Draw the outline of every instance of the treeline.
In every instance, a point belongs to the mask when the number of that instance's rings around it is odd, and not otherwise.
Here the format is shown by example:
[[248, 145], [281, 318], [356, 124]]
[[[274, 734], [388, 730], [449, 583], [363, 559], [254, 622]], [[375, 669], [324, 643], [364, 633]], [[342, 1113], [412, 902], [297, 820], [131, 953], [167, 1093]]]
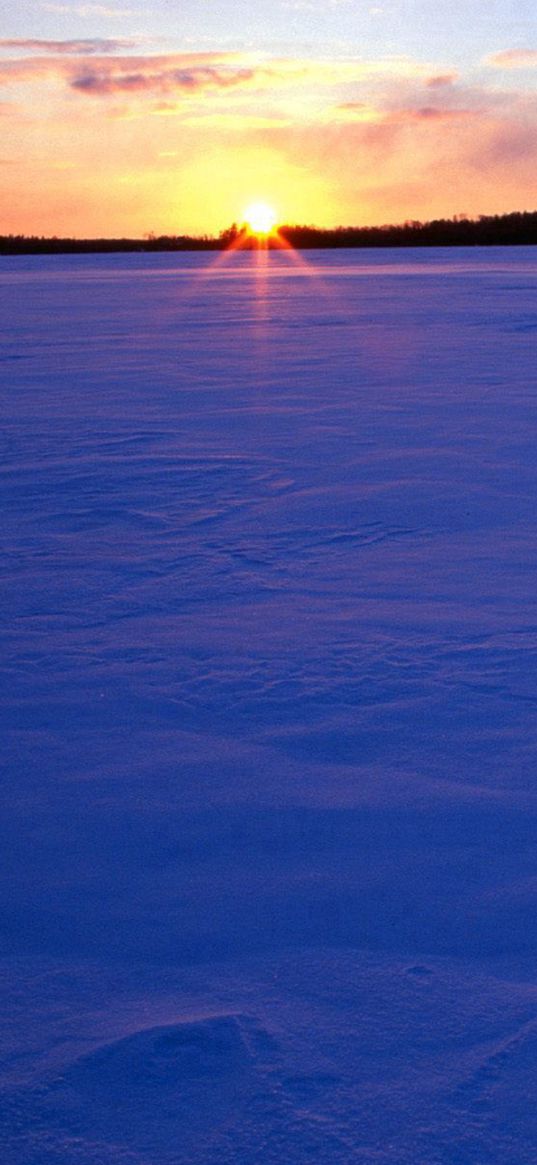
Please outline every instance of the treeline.
[[130, 238], [105, 238], [87, 239], [16, 235], [0, 236], [0, 255], [43, 254], [67, 254], [137, 252], [185, 251], [194, 250], [220, 250], [226, 247], [221, 238], [181, 236], [156, 236], [150, 235], [142, 239]]
[[525, 245], [537, 243], [537, 211], [531, 212], [514, 212], [506, 215], [488, 216], [483, 215], [475, 219], [464, 216], [456, 216], [451, 219], [440, 219], [429, 222], [410, 221], [397, 225], [386, 225], [375, 227], [339, 227], [333, 230], [319, 230], [313, 227], [295, 226], [281, 228], [280, 233], [294, 248], [319, 247], [383, 247]]
[[[350, 248], [448, 246], [533, 245], [537, 243], [537, 211], [490, 216], [484, 215], [474, 218], [458, 215], [450, 219], [439, 219], [424, 223], [413, 220], [401, 224], [366, 227], [340, 227], [329, 229], [303, 225], [285, 225], [280, 227], [275, 235], [266, 240], [267, 247], [277, 248], [283, 239], [296, 249], [319, 248]], [[149, 235], [141, 239], [83, 239], [16, 235], [0, 236], [0, 255], [182, 251], [216, 251], [229, 247], [256, 248], [259, 242], [243, 228], [234, 224], [218, 236]]]

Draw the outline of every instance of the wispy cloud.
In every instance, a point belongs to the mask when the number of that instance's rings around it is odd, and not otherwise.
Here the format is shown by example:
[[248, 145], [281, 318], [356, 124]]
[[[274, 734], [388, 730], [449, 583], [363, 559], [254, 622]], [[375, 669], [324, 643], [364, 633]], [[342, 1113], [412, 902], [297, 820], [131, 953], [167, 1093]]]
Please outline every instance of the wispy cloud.
[[83, 54], [65, 51], [59, 54], [50, 53], [0, 60], [0, 86], [23, 82], [37, 84], [44, 79], [56, 80], [60, 85], [66, 85], [89, 95], [105, 95], [132, 89], [162, 92], [168, 83], [170, 88], [198, 88], [204, 75], [206, 83], [214, 82], [214, 76], [219, 70], [230, 79], [234, 71], [243, 74], [242, 58], [237, 59], [236, 54], [216, 53], [199, 53], [156, 56], [127, 56]]
[[344, 102], [333, 108], [328, 115], [328, 120], [363, 123], [374, 123], [387, 126], [403, 126], [407, 124], [421, 124], [445, 122], [475, 117], [477, 112], [470, 108], [431, 106], [404, 106], [388, 108], [377, 108], [362, 102]]
[[342, 102], [326, 111], [325, 118], [327, 122], [357, 123], [370, 122], [377, 122], [382, 116], [379, 110], [364, 102], [358, 101]]
[[435, 89], [436, 88], [442, 88], [450, 86], [454, 84], [458, 78], [458, 74], [454, 71], [449, 73], [445, 73], [433, 75], [426, 78], [424, 83], [427, 87]]
[[[537, 102], [528, 102], [526, 110], [527, 120], [517, 121], [506, 119], [491, 120], [490, 133], [476, 146], [474, 160], [481, 170], [485, 170], [488, 165], [495, 171], [507, 171], [512, 174], [526, 172], [534, 193], [535, 189], [534, 177], [537, 164], [537, 135], [535, 131], [535, 116], [537, 112]], [[535, 196], [531, 203], [535, 206]]]
[[[286, 107], [283, 117], [315, 116], [324, 91], [336, 91], [342, 95], [365, 83], [407, 79], [422, 81], [432, 74], [430, 67], [401, 58], [387, 58], [374, 61], [355, 59], [333, 61], [295, 58], [264, 59], [255, 54], [227, 52], [187, 53], [155, 55], [119, 54], [113, 49], [114, 41], [96, 39], [57, 42], [31, 40], [3, 41], [4, 50], [34, 53], [0, 61], [0, 86], [24, 83], [37, 85], [46, 81], [64, 86], [80, 96], [92, 99], [111, 99], [128, 95], [144, 106], [153, 98], [199, 98], [250, 91], [252, 102], [258, 104], [264, 95], [275, 94]], [[249, 115], [258, 116], [258, 109], [249, 109]], [[301, 96], [302, 111], [295, 95]]]
[[309, 93], [331, 88], [341, 90], [370, 80], [413, 79], [427, 82], [432, 73], [427, 65], [404, 58], [388, 57], [375, 60], [349, 59], [335, 61], [303, 58], [284, 58], [264, 59], [255, 54], [218, 52], [153, 55], [122, 55], [116, 50], [135, 47], [134, 43], [96, 38], [64, 41], [26, 40], [3, 40], [1, 48], [36, 54], [0, 61], [0, 85], [23, 81], [38, 82], [44, 78], [56, 79], [80, 94], [90, 97], [107, 97], [124, 93], [161, 96], [176, 93], [190, 94], [248, 88], [259, 96], [268, 91], [302, 90]]
[[137, 42], [130, 40], [113, 38], [89, 38], [65, 40], [27, 39], [0, 39], [0, 50], [14, 50], [20, 53], [26, 53], [91, 56], [111, 53], [115, 54], [135, 48]]
[[537, 67], [537, 49], [514, 48], [500, 51], [486, 58], [486, 63], [494, 67], [506, 69], [525, 69]]
[[87, 68], [84, 72], [70, 80], [71, 88], [91, 96], [106, 96], [118, 93], [146, 92], [168, 94], [177, 91], [192, 93], [199, 91], [204, 92], [214, 89], [225, 90], [245, 85], [254, 78], [254, 70], [244, 68], [228, 68], [220, 66], [192, 66], [157, 70], [153, 72], [143, 69], [130, 69], [113, 70]]
[[417, 108], [404, 108], [392, 111], [385, 115], [384, 120], [394, 123], [401, 123], [416, 122], [421, 123], [444, 122], [477, 117], [476, 111], [472, 109], [460, 108], [444, 108], [432, 106], [422, 106]]

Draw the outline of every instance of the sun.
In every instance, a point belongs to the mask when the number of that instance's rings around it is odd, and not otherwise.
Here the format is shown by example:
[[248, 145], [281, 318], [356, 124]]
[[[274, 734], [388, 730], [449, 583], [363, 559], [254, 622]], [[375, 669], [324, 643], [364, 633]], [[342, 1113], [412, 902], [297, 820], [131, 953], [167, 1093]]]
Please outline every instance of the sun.
[[273, 231], [277, 221], [277, 217], [273, 208], [269, 205], [263, 202], [256, 202], [249, 205], [244, 212], [244, 216], [246, 224], [250, 233], [254, 235], [270, 235]]

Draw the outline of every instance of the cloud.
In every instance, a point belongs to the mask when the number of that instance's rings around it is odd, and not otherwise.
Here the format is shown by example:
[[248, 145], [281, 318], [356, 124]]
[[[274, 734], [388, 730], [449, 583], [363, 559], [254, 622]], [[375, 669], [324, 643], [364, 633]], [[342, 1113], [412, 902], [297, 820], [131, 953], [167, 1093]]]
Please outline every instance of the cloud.
[[19, 52], [42, 53], [65, 55], [98, 55], [110, 53], [116, 53], [136, 47], [136, 42], [123, 39], [89, 38], [59, 41], [34, 39], [0, 39], [0, 50], [10, 50], [14, 49]]
[[63, 66], [67, 64], [65, 60], [59, 62], [57, 58], [42, 56], [4, 60], [0, 60], [0, 87], [21, 82], [36, 83], [49, 77], [63, 76], [64, 71]]
[[84, 72], [70, 81], [71, 88], [91, 96], [106, 96], [118, 93], [131, 93], [147, 91], [154, 93], [167, 94], [177, 91], [191, 93], [213, 89], [228, 89], [243, 85], [252, 80], [254, 74], [251, 69], [210, 66], [197, 66], [159, 70], [154, 72], [132, 69], [112, 70], [87, 68]]
[[429, 106], [424, 107], [400, 109], [393, 111], [386, 115], [386, 120], [392, 122], [428, 122], [449, 121], [457, 119], [462, 119], [476, 116], [475, 110], [460, 108], [444, 108]]
[[378, 110], [372, 107], [365, 102], [357, 101], [347, 101], [339, 104], [328, 111], [327, 118], [328, 122], [338, 121], [344, 123], [351, 123], [379, 121], [383, 115]]
[[491, 122], [490, 132], [477, 146], [474, 157], [474, 164], [484, 170], [488, 167], [494, 168], [497, 172], [503, 170], [511, 174], [515, 171], [527, 171], [530, 180], [534, 179], [537, 158], [537, 136], [535, 132], [535, 118], [530, 115], [536, 113], [535, 102], [528, 102], [528, 121], [500, 120]]
[[351, 113], [360, 112], [367, 108], [366, 102], [354, 101], [349, 101], [341, 103], [337, 106], [337, 109], [343, 112], [347, 112]]
[[537, 49], [518, 49], [514, 48], [500, 51], [486, 58], [486, 63], [496, 68], [513, 69], [525, 69], [537, 67]]
[[438, 88], [447, 87], [453, 85], [459, 76], [455, 71], [450, 73], [446, 73], [434, 75], [426, 78], [424, 84], [429, 88]]
[[228, 53], [170, 55], [161, 57], [119, 58], [98, 63], [92, 60], [82, 76], [68, 79], [71, 86], [90, 95], [105, 95], [126, 90], [152, 91], [157, 94], [181, 90], [248, 88], [258, 97], [265, 92], [302, 89], [309, 94], [323, 88], [344, 89], [371, 79], [420, 79], [430, 71], [427, 66], [402, 58], [389, 57], [376, 60], [351, 59], [330, 61], [311, 58], [281, 58], [263, 59], [257, 54]]
[[387, 109], [375, 108], [363, 102], [344, 102], [335, 107], [331, 112], [330, 120], [340, 120], [346, 122], [374, 123], [386, 126], [402, 126], [409, 124], [453, 121], [476, 116], [476, 112], [468, 108], [446, 108], [439, 106], [406, 106], [394, 107]]
[[286, 91], [301, 89], [307, 99], [324, 88], [336, 89], [342, 93], [365, 82], [408, 79], [422, 80], [431, 74], [431, 67], [402, 58], [327, 60], [292, 58], [263, 59], [257, 54], [221, 52], [150, 55], [122, 55], [113, 51], [114, 41], [94, 39], [53, 42], [32, 40], [3, 42], [4, 46], [32, 49], [39, 54], [0, 61], [0, 84], [56, 79], [78, 93], [91, 98], [127, 94], [165, 96], [177, 93], [192, 95], [230, 90], [248, 89], [258, 97], [265, 92], [278, 91], [288, 101], [292, 99]]
[[113, 93], [137, 88], [162, 92], [167, 78], [172, 89], [174, 74], [177, 88], [196, 88], [195, 74], [199, 72], [199, 81], [203, 71], [231, 70], [242, 71], [242, 66], [239, 61], [234, 67], [235, 54], [209, 53], [176, 54], [150, 57], [144, 56], [85, 56], [78, 58], [76, 54], [64, 52], [58, 55], [49, 53], [0, 61], [0, 85], [16, 84], [21, 82], [38, 83], [45, 79], [55, 80], [90, 95]]

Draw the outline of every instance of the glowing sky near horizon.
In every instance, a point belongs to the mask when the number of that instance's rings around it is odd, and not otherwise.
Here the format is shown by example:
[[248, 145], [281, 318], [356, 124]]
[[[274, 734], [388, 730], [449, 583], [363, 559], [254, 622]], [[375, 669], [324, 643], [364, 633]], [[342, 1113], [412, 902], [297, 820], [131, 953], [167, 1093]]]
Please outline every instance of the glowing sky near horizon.
[[359, 0], [233, 0], [188, 0], [174, 7], [161, 0], [143, 6], [140, 0], [14, 3], [0, 0], [0, 232], [101, 235], [219, 231], [239, 219], [244, 206], [261, 201], [277, 206], [282, 221], [333, 225], [535, 209], [537, 160], [537, 18], [533, 0], [433, 4], [430, 0], [363, 3]]

